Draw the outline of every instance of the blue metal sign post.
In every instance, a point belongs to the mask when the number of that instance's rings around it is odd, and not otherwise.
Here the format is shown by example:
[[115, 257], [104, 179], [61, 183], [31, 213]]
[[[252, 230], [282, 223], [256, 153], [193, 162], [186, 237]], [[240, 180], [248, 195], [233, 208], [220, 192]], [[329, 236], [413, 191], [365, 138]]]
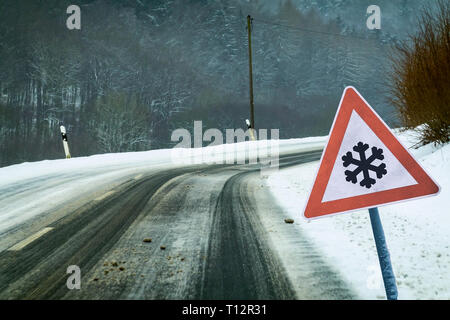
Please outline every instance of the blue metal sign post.
[[395, 276], [393, 272], [392, 265], [390, 259], [390, 255], [388, 250], [384, 233], [379, 214], [378, 208], [374, 207], [369, 209], [370, 218], [375, 241], [382, 274], [386, 295], [388, 300], [397, 300], [398, 294]]

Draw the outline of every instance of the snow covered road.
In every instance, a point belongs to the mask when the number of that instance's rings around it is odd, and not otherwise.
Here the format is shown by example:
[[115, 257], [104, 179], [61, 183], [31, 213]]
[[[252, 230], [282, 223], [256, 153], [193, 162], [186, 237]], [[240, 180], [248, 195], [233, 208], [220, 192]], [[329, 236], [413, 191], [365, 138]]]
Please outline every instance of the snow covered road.
[[[305, 298], [334, 299], [355, 297], [354, 293], [331, 266], [327, 265], [312, 243], [292, 226], [284, 222], [285, 214], [277, 205], [261, 177], [258, 165], [170, 165], [165, 158], [149, 164], [143, 161], [125, 165], [119, 161], [104, 164], [103, 168], [81, 165], [74, 170], [42, 170], [45, 174], [38, 175], [32, 170], [26, 174], [28, 178], [0, 183], [0, 205], [4, 208], [0, 214], [0, 298], [5, 299], [222, 299], [288, 299]], [[280, 158], [280, 168], [286, 168], [320, 158], [320, 144], [300, 151], [283, 153]], [[70, 291], [66, 286], [67, 275], [66, 270], [69, 265], [80, 266], [82, 274], [82, 289]], [[0, 173], [12, 172], [10, 168], [0, 169]]]

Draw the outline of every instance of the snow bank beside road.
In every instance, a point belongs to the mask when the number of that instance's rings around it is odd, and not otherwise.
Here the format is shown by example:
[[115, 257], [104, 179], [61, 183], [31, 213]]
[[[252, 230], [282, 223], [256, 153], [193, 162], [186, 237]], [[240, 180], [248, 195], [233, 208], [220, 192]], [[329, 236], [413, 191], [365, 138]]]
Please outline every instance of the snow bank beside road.
[[[38, 231], [39, 223], [33, 223], [34, 219], [41, 219], [43, 213], [56, 211], [64, 206], [77, 204], [79, 206], [86, 202], [101, 196], [128, 179], [135, 179], [151, 172], [157, 172], [187, 165], [206, 164], [211, 154], [215, 154], [217, 159], [233, 158], [237, 160], [244, 159], [249, 150], [257, 148], [262, 155], [272, 154], [273, 141], [258, 141], [238, 143], [232, 145], [208, 147], [196, 149], [170, 149], [128, 153], [96, 155], [92, 156], [57, 160], [50, 160], [14, 165], [0, 169], [0, 237], [0, 252], [12, 245], [14, 239], [1, 237], [21, 223], [23, 232], [30, 234]], [[303, 139], [281, 140], [275, 143], [276, 154], [303, 151], [318, 150], [322, 149], [326, 138], [309, 138]], [[24, 224], [28, 226], [30, 230], [25, 230]]]
[[[384, 228], [399, 289], [399, 299], [450, 299], [450, 211], [447, 206], [450, 195], [450, 145], [438, 148], [428, 145], [420, 148], [410, 150], [414, 155], [440, 185], [442, 190], [439, 196], [380, 207], [380, 213]], [[337, 268], [348, 282], [352, 284], [363, 299], [384, 299], [385, 295], [369, 218], [367, 210], [315, 220], [308, 222], [301, 217], [304, 206], [315, 176], [319, 162], [317, 161], [277, 172], [269, 177], [268, 182], [272, 192], [291, 217], [296, 221], [295, 226], [307, 234], [314, 242], [331, 264]], [[414, 132], [405, 132], [398, 135], [403, 144], [408, 147], [415, 145]]]
[[[206, 164], [205, 160], [209, 160], [211, 154], [222, 155], [224, 160], [227, 154], [234, 153], [236, 159], [244, 158], [247, 152], [256, 148], [261, 151], [268, 149], [270, 153], [272, 146], [270, 140], [260, 140], [262, 141], [246, 142], [193, 149], [176, 148], [178, 149], [163, 149], [140, 152], [119, 153], [95, 155], [87, 157], [75, 157], [70, 159], [52, 160], [47, 160], [35, 162], [28, 162], [11, 166], [0, 168], [0, 187], [6, 185], [28, 179], [54, 174], [94, 172], [99, 169], [107, 169], [116, 170], [130, 168], [144, 168], [149, 166], [153, 168], [186, 164]], [[284, 153], [318, 150], [322, 149], [326, 141], [326, 137], [314, 137], [310, 138], [277, 140], [279, 152]]]
[[[218, 158], [229, 158], [231, 152], [231, 158], [244, 159], [249, 150], [257, 148], [263, 155], [267, 153], [268, 148], [272, 154], [272, 141], [240, 142], [233, 145], [200, 148], [195, 150], [181, 149], [169, 149], [140, 152], [96, 155], [92, 156], [57, 160], [48, 160], [30, 163], [26, 163], [0, 168], [0, 237], [0, 252], [15, 244], [15, 238], [7, 236], [8, 232], [20, 225], [20, 233], [24, 236], [38, 232], [41, 224], [36, 222], [46, 218], [46, 226], [70, 212], [62, 208], [69, 206], [74, 208], [95, 199], [100, 198], [122, 183], [132, 179], [137, 180], [148, 174], [171, 169], [187, 165], [205, 164], [211, 154], [222, 155]], [[324, 144], [324, 138], [281, 140], [276, 148], [281, 153], [287, 153], [297, 151], [320, 150]], [[186, 154], [190, 155], [186, 164], [183, 158]], [[56, 214], [46, 215], [47, 211]]]

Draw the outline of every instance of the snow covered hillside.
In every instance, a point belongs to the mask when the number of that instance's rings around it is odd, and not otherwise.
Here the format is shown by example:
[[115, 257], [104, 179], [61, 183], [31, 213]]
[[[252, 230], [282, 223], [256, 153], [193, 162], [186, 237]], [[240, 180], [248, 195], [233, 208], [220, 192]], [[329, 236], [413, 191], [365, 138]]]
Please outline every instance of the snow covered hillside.
[[[442, 188], [438, 196], [391, 205], [384, 206], [379, 209], [385, 232], [399, 291], [399, 299], [450, 299], [450, 212], [447, 201], [450, 197], [450, 145], [438, 147], [427, 145], [410, 151]], [[363, 299], [385, 299], [385, 295], [374, 241], [370, 223], [369, 215], [367, 210], [314, 220], [309, 222], [302, 217], [302, 212], [319, 165], [318, 161], [280, 171], [270, 176], [268, 182], [272, 192], [276, 197], [279, 203], [295, 221], [295, 226], [308, 235], [327, 259], [357, 291]], [[409, 131], [396, 134], [405, 146], [410, 147], [415, 144], [414, 133]]]

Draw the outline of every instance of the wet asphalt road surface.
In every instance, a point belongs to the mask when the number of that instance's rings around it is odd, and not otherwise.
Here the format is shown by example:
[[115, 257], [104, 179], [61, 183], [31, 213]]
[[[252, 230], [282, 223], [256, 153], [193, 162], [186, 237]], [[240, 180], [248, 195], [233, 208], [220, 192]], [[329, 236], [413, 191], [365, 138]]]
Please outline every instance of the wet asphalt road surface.
[[[144, 172], [128, 177], [101, 195], [56, 206], [54, 210], [44, 212], [35, 219], [15, 226], [0, 234], [0, 243], [6, 243], [0, 253], [0, 299], [350, 299], [356, 296], [332, 267], [326, 264], [314, 246], [298, 228], [285, 224], [283, 212], [264, 185], [258, 165], [198, 165], [155, 172]], [[319, 159], [322, 152], [317, 151], [280, 156], [280, 169]], [[69, 276], [65, 271], [70, 264], [81, 268], [81, 290], [69, 290], [65, 284]], [[267, 226], [271, 223], [277, 229], [291, 254], [278, 252]], [[3, 191], [2, 196], [19, 197], [33, 187], [29, 185]], [[39, 236], [31, 241], [25, 231], [31, 228], [31, 223]], [[69, 175], [66, 179], [77, 179]]]

